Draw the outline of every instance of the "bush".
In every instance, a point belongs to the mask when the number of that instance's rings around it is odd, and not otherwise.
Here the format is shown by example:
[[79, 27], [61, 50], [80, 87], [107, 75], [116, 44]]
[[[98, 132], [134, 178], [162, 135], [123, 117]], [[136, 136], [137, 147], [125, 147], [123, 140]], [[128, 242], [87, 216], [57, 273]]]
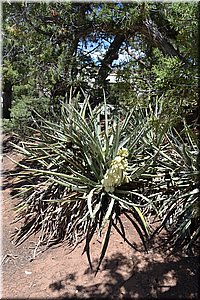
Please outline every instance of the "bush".
[[96, 230], [100, 233], [105, 229], [104, 240], [100, 257], [98, 269], [107, 249], [111, 229], [113, 226], [122, 237], [128, 242], [125, 235], [125, 230], [121, 218], [122, 214], [132, 222], [145, 246], [145, 241], [148, 236], [149, 230], [143, 214], [144, 208], [153, 203], [145, 195], [148, 189], [144, 173], [150, 172], [156, 156], [150, 144], [148, 145], [143, 141], [150, 129], [141, 112], [127, 111], [121, 109], [115, 114], [108, 114], [106, 102], [92, 111], [87, 97], [84, 103], [80, 109], [76, 108], [71, 104], [63, 104], [61, 120], [57, 123], [53, 123], [40, 117], [40, 123], [34, 131], [37, 137], [29, 137], [29, 142], [23, 143], [21, 147], [15, 146], [27, 157], [27, 161], [35, 163], [35, 168], [29, 168], [24, 164], [24, 171], [27, 176], [31, 177], [31, 182], [21, 189], [20, 193], [24, 194], [24, 199], [17, 208], [23, 217], [29, 215], [16, 237], [16, 241], [21, 242], [35, 230], [41, 228], [40, 244], [50, 244], [66, 238], [72, 247], [85, 237], [86, 241], [85, 249], [90, 263], [90, 242]]
[[188, 252], [193, 253], [193, 249], [197, 249], [197, 245], [199, 238], [200, 228], [199, 224], [200, 219], [199, 206], [198, 202], [200, 193], [199, 190], [199, 162], [198, 158], [199, 154], [199, 149], [198, 138], [187, 124], [184, 121], [184, 129], [179, 133], [172, 127], [166, 134], [166, 142], [163, 148], [160, 152], [161, 157], [157, 163], [165, 169], [165, 171], [168, 175], [167, 182], [163, 183], [163, 189], [166, 184], [166, 191], [161, 193], [160, 198], [161, 202], [158, 209], [158, 215], [162, 221], [160, 226], [156, 231], [157, 234], [164, 226], [169, 231], [170, 235], [171, 245], [174, 249], [178, 248], [184, 249]]
[[[124, 108], [118, 108], [115, 113], [109, 112], [106, 102], [92, 110], [89, 103], [89, 99], [85, 96], [85, 102], [80, 106], [76, 101], [63, 104], [61, 111], [61, 118], [56, 122], [49, 121], [38, 114], [34, 122], [35, 128], [28, 140], [15, 147], [24, 154], [26, 160], [23, 165], [19, 164], [23, 169], [19, 178], [22, 188], [19, 189], [17, 196], [23, 196], [22, 200], [16, 208], [20, 218], [24, 218], [24, 224], [15, 235], [16, 244], [22, 243], [33, 232], [40, 230], [40, 234], [38, 246], [49, 246], [65, 239], [72, 249], [85, 238], [85, 249], [91, 268], [90, 244], [95, 232], [104, 235], [97, 272], [106, 252], [112, 227], [132, 246], [127, 239], [122, 216], [128, 219], [136, 229], [146, 250], [146, 242], [152, 233], [146, 217], [153, 214], [162, 219], [161, 227], [157, 229], [157, 233], [169, 221], [173, 221], [173, 241], [178, 242], [184, 240], [186, 246], [191, 246], [197, 239], [199, 235], [199, 227], [195, 228], [188, 244], [188, 230], [195, 215], [198, 192], [197, 185], [197, 172], [196, 157], [198, 153], [198, 147], [195, 141], [195, 137], [191, 130], [185, 124], [185, 130], [181, 135], [177, 133], [170, 122], [163, 122], [161, 115], [157, 114], [158, 105], [150, 110], [137, 108], [128, 111]], [[26, 186], [22, 181], [26, 179]]]
[[11, 119], [9, 120], [3, 120], [3, 128], [5, 132], [17, 132], [23, 134], [28, 134], [29, 130], [28, 127], [33, 125], [32, 117], [33, 113], [34, 115], [34, 110], [38, 111], [42, 116], [48, 116], [49, 112], [49, 107], [50, 99], [46, 97], [35, 97], [21, 96], [21, 98], [16, 101], [13, 105], [11, 109]]

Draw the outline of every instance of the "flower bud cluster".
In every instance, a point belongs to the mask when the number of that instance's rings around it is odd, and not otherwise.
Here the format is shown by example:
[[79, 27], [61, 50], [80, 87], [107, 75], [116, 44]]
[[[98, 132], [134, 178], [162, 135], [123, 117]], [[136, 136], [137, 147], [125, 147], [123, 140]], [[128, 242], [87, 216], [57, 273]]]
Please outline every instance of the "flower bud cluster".
[[102, 181], [102, 185], [103, 185], [106, 192], [114, 192], [115, 187], [120, 185], [125, 182], [128, 182], [128, 178], [126, 170], [127, 170], [128, 164], [126, 157], [128, 157], [128, 151], [126, 148], [122, 148], [117, 152], [117, 156], [111, 161], [110, 167], [106, 172]]

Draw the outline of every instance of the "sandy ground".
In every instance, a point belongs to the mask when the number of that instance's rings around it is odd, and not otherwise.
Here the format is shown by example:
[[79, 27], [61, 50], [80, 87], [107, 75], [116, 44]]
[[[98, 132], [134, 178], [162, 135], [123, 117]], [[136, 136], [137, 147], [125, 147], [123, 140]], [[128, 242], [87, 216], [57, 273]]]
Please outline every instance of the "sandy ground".
[[[164, 250], [153, 249], [148, 253], [136, 251], [126, 244], [116, 232], [112, 231], [109, 247], [105, 258], [98, 274], [94, 277], [94, 272], [90, 270], [86, 255], [82, 255], [84, 243], [79, 244], [77, 248], [69, 254], [65, 243], [53, 248], [47, 250], [39, 255], [33, 261], [31, 258], [33, 254], [36, 237], [32, 236], [22, 244], [17, 247], [12, 243], [11, 236], [16, 226], [21, 224], [10, 224], [16, 215], [13, 210], [16, 200], [11, 199], [11, 194], [14, 184], [14, 179], [9, 177], [9, 173], [14, 169], [15, 165], [6, 156], [6, 154], [20, 161], [19, 156], [7, 147], [6, 137], [5, 139], [3, 161], [3, 187], [2, 191], [3, 211], [2, 217], [3, 223], [3, 238], [1, 259], [3, 283], [2, 299], [48, 299], [52, 298], [57, 299], [85, 298], [130, 299], [150, 299], [154, 298], [177, 299], [198, 299], [199, 291], [199, 257], [186, 257], [178, 255], [168, 256]], [[102, 241], [95, 237], [93, 241], [92, 254], [94, 266], [97, 261]], [[141, 245], [139, 239], [136, 233], [127, 222], [126, 227], [129, 239], [138, 245]]]

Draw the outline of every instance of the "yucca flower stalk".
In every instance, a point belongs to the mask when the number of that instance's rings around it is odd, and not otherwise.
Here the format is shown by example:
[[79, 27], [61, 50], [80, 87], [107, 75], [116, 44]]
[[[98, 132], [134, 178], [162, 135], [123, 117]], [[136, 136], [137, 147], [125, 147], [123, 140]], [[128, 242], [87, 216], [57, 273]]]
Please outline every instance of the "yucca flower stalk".
[[126, 148], [122, 148], [117, 152], [117, 156], [111, 161], [110, 168], [107, 170], [105, 175], [101, 182], [106, 192], [114, 192], [115, 188], [115, 187], [119, 186], [124, 183], [128, 183], [129, 181], [129, 179], [126, 171], [128, 166], [128, 162], [126, 158], [128, 155], [128, 151]]

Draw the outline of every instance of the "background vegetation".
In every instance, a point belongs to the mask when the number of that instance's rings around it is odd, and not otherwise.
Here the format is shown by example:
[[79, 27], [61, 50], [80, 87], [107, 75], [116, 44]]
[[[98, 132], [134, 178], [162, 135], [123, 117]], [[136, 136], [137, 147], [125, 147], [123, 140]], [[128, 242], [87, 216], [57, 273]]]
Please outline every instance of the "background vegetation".
[[[164, 98], [163, 103], [166, 109], [166, 113], [178, 115], [189, 111], [197, 104], [198, 80], [198, 68], [197, 64], [198, 54], [198, 12], [197, 3], [74, 3], [28, 3], [23, 1], [16, 3], [3, 3], [3, 36], [4, 42], [3, 51], [4, 103], [3, 118], [10, 119], [10, 111], [15, 105], [19, 106], [18, 112], [24, 104], [20, 105], [17, 102], [30, 103], [37, 108], [36, 98], [46, 97], [50, 100], [51, 106], [59, 108], [58, 101], [69, 93], [71, 85], [75, 95], [82, 88], [91, 95], [91, 103], [97, 104], [102, 101], [102, 86], [105, 90], [108, 102], [116, 103], [123, 102], [132, 105], [141, 104], [146, 106], [158, 95]], [[108, 84], [107, 78], [109, 74], [114, 72], [117, 76], [117, 82], [113, 85]], [[40, 102], [46, 102], [44, 98]]]

